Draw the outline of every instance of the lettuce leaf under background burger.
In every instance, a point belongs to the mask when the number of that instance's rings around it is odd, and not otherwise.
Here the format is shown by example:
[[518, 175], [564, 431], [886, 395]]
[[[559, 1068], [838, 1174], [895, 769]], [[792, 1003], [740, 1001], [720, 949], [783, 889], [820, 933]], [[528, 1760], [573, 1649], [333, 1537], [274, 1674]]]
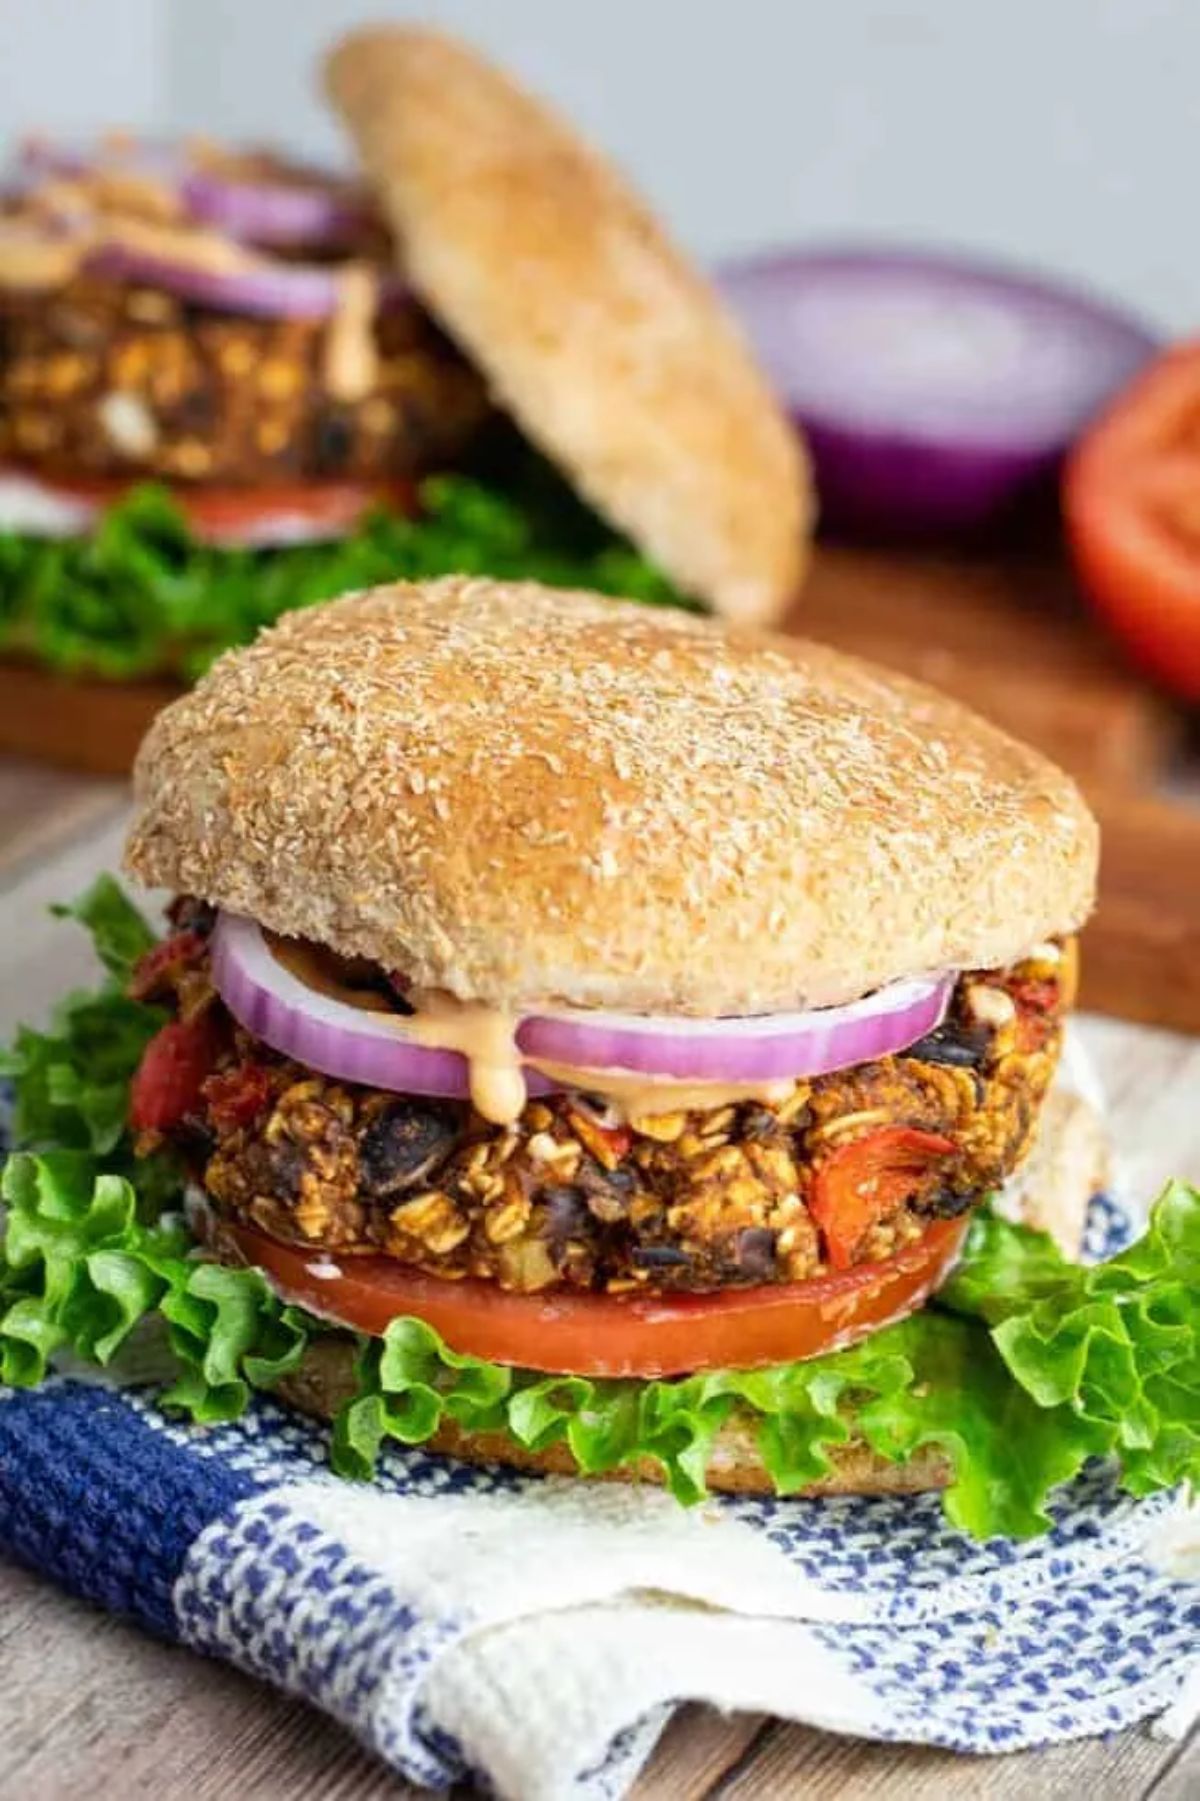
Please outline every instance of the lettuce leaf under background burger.
[[[1087, 1268], [1066, 1261], [1048, 1238], [985, 1212], [973, 1222], [959, 1267], [932, 1305], [848, 1349], [803, 1363], [658, 1381], [611, 1381], [538, 1375], [455, 1354], [421, 1321], [397, 1319], [382, 1339], [358, 1339], [357, 1390], [334, 1424], [332, 1463], [345, 1476], [368, 1477], [386, 1441], [422, 1444], [446, 1415], [471, 1430], [503, 1429], [534, 1450], [564, 1438], [581, 1468], [595, 1474], [646, 1457], [658, 1459], [678, 1500], [700, 1500], [708, 1445], [734, 1411], [756, 1432], [765, 1463], [783, 1492], [824, 1474], [830, 1449], [859, 1436], [887, 1460], [902, 1462], [924, 1443], [942, 1447], [954, 1468], [944, 1507], [954, 1525], [977, 1537], [1033, 1535], [1049, 1526], [1048, 1498], [1093, 1456], [1116, 1458], [1122, 1487], [1136, 1496], [1200, 1479], [1200, 1191], [1176, 1182], [1156, 1202], [1142, 1237], [1112, 1260]], [[103, 1365], [155, 1321], [177, 1373], [160, 1402], [203, 1423], [237, 1418], [256, 1389], [268, 1389], [332, 1328], [277, 1298], [260, 1272], [199, 1262], [180, 1214], [181, 1173], [163, 1156], [135, 1162], [123, 1124], [126, 1086], [162, 1015], [123, 994], [131, 966], [153, 935], [115, 883], [105, 876], [67, 913], [89, 929], [107, 977], [96, 991], [66, 998], [43, 1033], [23, 1028], [0, 1066], [14, 1086], [13, 1148], [2, 1179], [8, 1221], [0, 1247], [0, 1382], [36, 1385], [60, 1349]]]
[[25, 655], [57, 670], [120, 679], [171, 673], [193, 681], [223, 650], [249, 642], [285, 611], [378, 583], [466, 572], [592, 589], [652, 604], [685, 604], [667, 578], [595, 518], [546, 464], [526, 453], [501, 487], [459, 474], [430, 478], [418, 488], [419, 512], [410, 516], [381, 507], [366, 513], [349, 536], [268, 550], [219, 547], [198, 542], [166, 489], [149, 484], [136, 488], [106, 512], [96, 529], [84, 538], [57, 539], [0, 532], [0, 651]]

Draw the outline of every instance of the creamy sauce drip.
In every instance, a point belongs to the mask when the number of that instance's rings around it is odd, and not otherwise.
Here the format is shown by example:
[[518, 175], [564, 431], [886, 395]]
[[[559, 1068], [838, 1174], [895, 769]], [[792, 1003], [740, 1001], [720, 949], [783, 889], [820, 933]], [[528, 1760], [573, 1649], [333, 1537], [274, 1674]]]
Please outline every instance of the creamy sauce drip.
[[558, 1085], [606, 1098], [625, 1121], [666, 1113], [716, 1110], [726, 1106], [753, 1102], [776, 1106], [788, 1098], [796, 1087], [792, 1078], [752, 1082], [678, 1081], [667, 1078], [659, 1080], [612, 1069], [591, 1069], [540, 1060], [530, 1065]]
[[0, 286], [58, 288], [77, 276], [86, 259], [107, 248], [124, 249], [178, 266], [185, 265], [206, 274], [231, 276], [244, 275], [265, 268], [267, 264], [216, 232], [131, 217], [84, 213], [72, 217], [69, 236], [39, 235], [34, 229], [7, 227], [0, 235]]
[[[123, 249], [216, 276], [238, 276], [270, 271], [280, 265], [213, 229], [188, 221], [177, 194], [155, 178], [118, 171], [97, 170], [76, 176], [49, 178], [23, 198], [20, 212], [5, 220], [0, 235], [0, 288], [59, 288], [77, 276], [87, 258], [106, 248]], [[350, 264], [338, 276], [339, 297], [326, 334], [324, 378], [329, 391], [338, 399], [357, 402], [372, 390], [379, 368], [373, 325], [378, 302], [378, 277], [368, 264]]]
[[233, 276], [252, 273], [265, 267], [264, 261], [215, 231], [191, 226], [174, 226], [133, 218], [119, 217], [98, 221], [91, 248], [112, 246], [138, 252], [174, 264], [184, 264], [206, 273]]
[[463, 1055], [468, 1065], [471, 1100], [481, 1116], [493, 1123], [507, 1125], [518, 1119], [528, 1099], [522, 1054], [516, 1042], [517, 1017], [478, 1003], [466, 1003], [436, 991], [415, 991], [410, 997], [414, 1012], [401, 1020], [405, 1034], [415, 1043], [431, 1048], [453, 1050]]
[[461, 1001], [436, 990], [415, 990], [407, 997], [414, 1011], [403, 1015], [383, 997], [355, 984], [338, 971], [353, 970], [354, 963], [314, 946], [263, 933], [268, 949], [291, 974], [318, 993], [377, 1015], [390, 1016], [407, 1038], [423, 1047], [458, 1052], [468, 1062], [470, 1097], [479, 1114], [493, 1124], [510, 1125], [521, 1115], [528, 1098], [525, 1070], [530, 1067], [566, 1089], [603, 1097], [625, 1121], [672, 1112], [713, 1110], [750, 1101], [774, 1105], [789, 1097], [795, 1085], [791, 1080], [739, 1083], [657, 1081], [619, 1070], [586, 1068], [525, 1058], [515, 1039], [520, 1017], [499, 1009]]
[[378, 300], [378, 280], [374, 271], [366, 264], [354, 263], [342, 270], [337, 278], [337, 302], [326, 331], [323, 361], [323, 379], [326, 390], [334, 399], [350, 404], [360, 402], [377, 384], [379, 359], [374, 327]]
[[40, 290], [62, 286], [73, 277], [78, 267], [79, 258], [76, 244], [66, 239], [51, 239], [28, 230], [6, 226], [0, 233], [0, 286], [16, 290]]
[[131, 169], [101, 169], [95, 171], [90, 178], [92, 195], [102, 210], [135, 214], [164, 223], [181, 220], [183, 208], [179, 194], [166, 182], [149, 174]]
[[[479, 1114], [495, 1124], [508, 1124], [518, 1118], [528, 1099], [522, 1057], [515, 1040], [517, 1018], [481, 1005], [461, 1002], [437, 991], [416, 991], [407, 997], [412, 1013], [402, 1013], [383, 996], [353, 982], [354, 960], [340, 958], [320, 947], [264, 933], [264, 941], [274, 957], [297, 979], [315, 991], [340, 1002], [392, 1020], [409, 1040], [424, 1047], [459, 1052], [468, 1063], [470, 1096]], [[372, 968], [363, 962], [364, 975]]]

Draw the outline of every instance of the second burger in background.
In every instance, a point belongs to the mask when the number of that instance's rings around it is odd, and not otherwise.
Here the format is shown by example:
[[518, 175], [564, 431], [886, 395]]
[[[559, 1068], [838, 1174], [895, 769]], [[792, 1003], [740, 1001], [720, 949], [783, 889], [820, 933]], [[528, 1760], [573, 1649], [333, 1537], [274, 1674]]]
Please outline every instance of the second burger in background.
[[109, 140], [89, 154], [33, 145], [8, 191], [0, 231], [0, 648], [61, 667], [118, 677], [169, 671], [190, 675], [290, 607], [392, 577], [466, 570], [592, 586], [650, 601], [693, 601], [743, 619], [776, 618], [800, 584], [812, 512], [802, 449], [719, 301], [616, 173], [556, 115], [467, 48], [428, 30], [395, 28], [352, 35], [329, 58], [328, 87], [366, 166], [367, 187], [335, 181], [265, 154]]

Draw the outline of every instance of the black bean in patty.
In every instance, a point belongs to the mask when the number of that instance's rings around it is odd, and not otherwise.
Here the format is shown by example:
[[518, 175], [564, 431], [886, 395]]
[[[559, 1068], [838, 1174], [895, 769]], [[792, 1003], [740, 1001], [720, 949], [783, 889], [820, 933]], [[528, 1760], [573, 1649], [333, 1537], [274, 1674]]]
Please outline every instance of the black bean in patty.
[[746, 1227], [737, 1233], [735, 1243], [735, 1264], [740, 1275], [755, 1280], [767, 1280], [774, 1274], [776, 1233], [766, 1227]]
[[587, 1208], [594, 1218], [605, 1224], [613, 1224], [626, 1218], [630, 1198], [636, 1187], [635, 1172], [624, 1165], [608, 1172], [593, 1158], [586, 1156], [582, 1159], [577, 1175], [576, 1181], [585, 1198]]
[[431, 1175], [434, 1167], [450, 1153], [459, 1138], [459, 1118], [455, 1109], [406, 1099], [393, 1104], [374, 1118], [364, 1132], [358, 1151], [362, 1185], [371, 1196], [386, 1196]]
[[990, 1043], [990, 1032], [987, 1026], [966, 1026], [949, 1020], [901, 1053], [906, 1058], [926, 1063], [976, 1069], [986, 1060]]
[[678, 1247], [666, 1245], [636, 1245], [631, 1248], [630, 1259], [634, 1266], [648, 1269], [681, 1268], [689, 1265], [694, 1261], [689, 1253]]
[[961, 1193], [945, 1187], [940, 1187], [922, 1199], [914, 1197], [911, 1203], [914, 1212], [933, 1219], [950, 1219], [959, 1217], [970, 1210], [979, 1198], [978, 1193], [966, 1192]]

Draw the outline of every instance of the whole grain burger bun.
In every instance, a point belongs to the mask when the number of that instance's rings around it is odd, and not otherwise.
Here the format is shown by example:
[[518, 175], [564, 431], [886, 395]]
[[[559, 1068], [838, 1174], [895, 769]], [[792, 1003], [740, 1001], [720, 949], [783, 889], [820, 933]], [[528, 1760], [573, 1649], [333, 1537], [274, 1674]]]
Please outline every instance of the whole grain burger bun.
[[403, 972], [415, 984], [506, 1009], [547, 1003], [702, 1016], [766, 1013], [845, 1002], [902, 976], [1009, 964], [1048, 936], [1076, 929], [1093, 903], [1097, 828], [1072, 781], [1044, 758], [925, 687], [811, 643], [730, 628], [705, 618], [530, 585], [458, 577], [378, 588], [287, 615], [251, 647], [225, 655], [195, 689], [157, 716], [138, 755], [127, 868], [147, 883], [197, 895], [273, 928]]
[[579, 137], [570, 124], [467, 46], [429, 29], [379, 26], [344, 38], [326, 61], [326, 84], [390, 217], [408, 278], [423, 304], [485, 375], [499, 403], [604, 517], [631, 537], [682, 589], [738, 620], [768, 622], [779, 617], [800, 583], [811, 537], [813, 502], [804, 452], [723, 305], [612, 166]]

